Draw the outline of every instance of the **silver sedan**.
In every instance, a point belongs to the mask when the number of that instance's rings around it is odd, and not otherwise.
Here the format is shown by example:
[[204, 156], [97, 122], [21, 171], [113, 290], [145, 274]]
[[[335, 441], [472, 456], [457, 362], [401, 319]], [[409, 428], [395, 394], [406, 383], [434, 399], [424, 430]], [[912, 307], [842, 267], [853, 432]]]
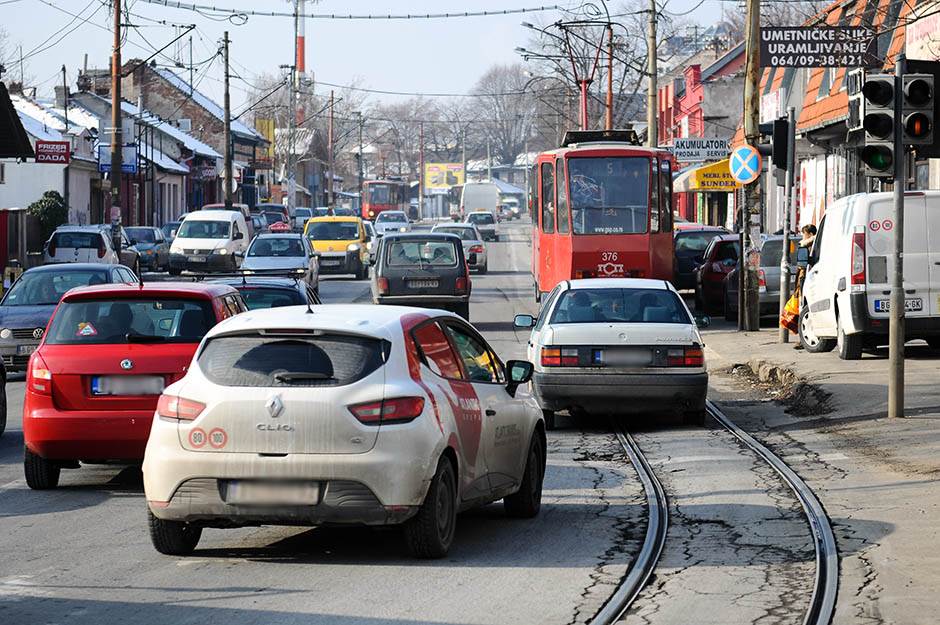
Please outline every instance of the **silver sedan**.
[[270, 273], [295, 271], [303, 273], [303, 278], [312, 289], [318, 293], [319, 279], [319, 261], [317, 253], [313, 251], [308, 240], [302, 234], [288, 233], [272, 233], [257, 235], [252, 241], [241, 266], [242, 271], [249, 273]]
[[475, 225], [468, 223], [447, 223], [433, 226], [432, 232], [456, 234], [461, 240], [464, 253], [470, 268], [484, 275], [488, 269], [488, 263], [486, 247], [481, 233]]

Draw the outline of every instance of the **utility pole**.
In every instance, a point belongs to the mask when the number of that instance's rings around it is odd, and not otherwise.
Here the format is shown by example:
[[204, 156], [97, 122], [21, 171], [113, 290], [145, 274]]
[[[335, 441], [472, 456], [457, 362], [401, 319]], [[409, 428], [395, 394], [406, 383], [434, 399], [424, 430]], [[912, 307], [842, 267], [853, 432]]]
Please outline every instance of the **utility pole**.
[[[758, 279], [757, 270], [759, 263], [759, 227], [754, 224], [754, 218], [760, 214], [760, 186], [755, 182], [744, 187], [744, 204], [742, 208], [742, 244], [740, 254], [743, 261], [743, 305], [739, 317], [742, 322], [740, 329], [747, 331], [759, 331]], [[759, 56], [759, 23], [760, 19], [759, 0], [746, 0], [747, 17], [745, 34], [746, 46], [746, 64], [744, 90], [744, 112], [743, 121], [746, 143], [751, 146], [757, 146], [759, 138], [759, 79], [760, 75]], [[751, 248], [751, 255], [746, 249]]]
[[288, 189], [287, 205], [289, 214], [294, 214], [296, 205], [296, 171], [295, 158], [296, 144], [298, 84], [297, 61], [299, 53], [299, 31], [300, 25], [298, 0], [294, 0], [294, 62], [290, 65], [289, 92], [290, 107], [288, 125], [288, 146], [286, 162], [287, 169]]
[[613, 24], [608, 22], [607, 26], [608, 46], [607, 96], [606, 103], [606, 129], [609, 130], [613, 129], [613, 59], [614, 55], [613, 28]]
[[421, 220], [423, 217], [424, 191], [424, 167], [425, 163], [424, 146], [424, 125], [422, 121], [419, 125], [419, 156], [418, 189], [418, 204], [417, 219]]
[[[69, 98], [66, 68], [63, 63], [61, 70], [62, 74], [63, 98], [63, 104], [65, 127], [65, 140], [69, 142], [69, 150], [71, 153], [71, 138], [69, 132], [69, 123], [68, 116]], [[64, 202], [67, 209], [70, 209], [70, 167], [67, 162], [63, 170], [63, 188]]]
[[[787, 132], [787, 167], [785, 187], [784, 214], [783, 229], [784, 233], [783, 250], [781, 257], [780, 300], [780, 313], [782, 314], [787, 303], [790, 298], [790, 270], [791, 264], [790, 244], [791, 214], [794, 178], [795, 174], [795, 107], [788, 107], [787, 116], [788, 125]], [[779, 329], [779, 342], [788, 344], [790, 331], [782, 326]]]
[[895, 61], [894, 102], [894, 185], [893, 189], [894, 211], [894, 219], [893, 271], [891, 276], [889, 334], [888, 418], [904, 417], [904, 379], [905, 371], [904, 354], [905, 332], [905, 295], [903, 287], [904, 215], [904, 194], [906, 183], [906, 167], [907, 161], [904, 149], [903, 133], [899, 123], [901, 116], [903, 98], [902, 89], [902, 78], [906, 70], [906, 58], [902, 52]]
[[[657, 46], [657, 9], [655, 0], [650, 0], [647, 44], [648, 48], [648, 79], [647, 130], [648, 138], [647, 145], [651, 148], [658, 148], [658, 123], [657, 112], [658, 91]], [[747, 0], [752, 3], [758, 0]]]
[[188, 39], [189, 57], [189, 70], [190, 78], [189, 82], [190, 88], [190, 98], [192, 98], [194, 89], [194, 67], [193, 62], [192, 39], [191, 34]]
[[231, 128], [230, 78], [229, 53], [230, 40], [228, 31], [225, 31], [223, 40], [224, 64], [224, 140], [225, 147], [224, 154], [224, 200], [226, 207], [231, 208], [233, 201], [233, 185], [234, 179], [233, 156], [233, 150]]
[[328, 199], [327, 206], [331, 208], [335, 208], [334, 203], [334, 92], [332, 89], [330, 93], [329, 108], [328, 139]]
[[363, 198], [363, 121], [361, 111], [357, 111], [356, 113], [358, 120], [358, 190], [360, 207], [359, 209], [360, 213], [362, 212]]
[[112, 241], [115, 245], [115, 249], [120, 249], [120, 235], [117, 228], [121, 223], [122, 150], [123, 144], [121, 97], [121, 16], [122, 12], [121, 0], [114, 0], [113, 8], [114, 12], [113, 25], [113, 44], [111, 74], [111, 92], [112, 96], [111, 107], [111, 165], [110, 169], [111, 213], [107, 220], [103, 219], [106, 224], [109, 220], [112, 225]]

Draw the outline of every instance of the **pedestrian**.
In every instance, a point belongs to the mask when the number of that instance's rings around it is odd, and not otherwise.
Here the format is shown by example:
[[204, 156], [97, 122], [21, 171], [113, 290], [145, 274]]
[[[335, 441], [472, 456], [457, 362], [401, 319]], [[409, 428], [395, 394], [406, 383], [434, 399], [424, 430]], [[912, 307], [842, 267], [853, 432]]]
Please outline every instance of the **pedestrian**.
[[817, 232], [817, 228], [812, 224], [807, 224], [802, 227], [801, 231], [802, 237], [800, 243], [799, 242], [800, 247], [808, 248], [811, 247], [815, 239]]

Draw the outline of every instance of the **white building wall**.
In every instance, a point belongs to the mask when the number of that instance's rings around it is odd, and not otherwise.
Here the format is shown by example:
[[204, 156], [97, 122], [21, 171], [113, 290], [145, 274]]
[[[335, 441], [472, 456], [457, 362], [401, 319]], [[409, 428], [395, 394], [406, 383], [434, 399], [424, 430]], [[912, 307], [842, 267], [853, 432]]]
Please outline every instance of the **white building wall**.
[[84, 224], [90, 223], [91, 196], [90, 183], [93, 175], [97, 178], [97, 172], [93, 172], [87, 169], [71, 166], [69, 170], [69, 223]]
[[41, 198], [44, 192], [54, 190], [63, 193], [64, 178], [62, 165], [46, 164], [39, 164], [32, 162], [17, 163], [5, 161], [5, 183], [0, 185], [0, 208], [28, 207], [32, 203]]

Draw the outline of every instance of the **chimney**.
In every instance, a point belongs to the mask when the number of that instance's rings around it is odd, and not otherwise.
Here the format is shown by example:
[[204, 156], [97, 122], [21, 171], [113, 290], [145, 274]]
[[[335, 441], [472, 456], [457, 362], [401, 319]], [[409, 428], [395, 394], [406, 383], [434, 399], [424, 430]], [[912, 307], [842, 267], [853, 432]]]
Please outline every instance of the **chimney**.
[[63, 85], [55, 85], [54, 89], [55, 95], [55, 108], [64, 108], [66, 101], [67, 97], [70, 93], [70, 91], [67, 91], [67, 87]]

